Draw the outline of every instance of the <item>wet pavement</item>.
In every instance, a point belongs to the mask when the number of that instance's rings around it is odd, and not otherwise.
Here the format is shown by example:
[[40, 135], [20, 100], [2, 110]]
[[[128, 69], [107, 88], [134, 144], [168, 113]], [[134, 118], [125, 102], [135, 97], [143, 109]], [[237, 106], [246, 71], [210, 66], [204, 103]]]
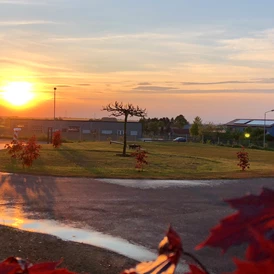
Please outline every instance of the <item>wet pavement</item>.
[[[171, 223], [181, 236], [184, 248], [188, 251], [193, 251], [204, 264], [210, 267], [211, 272], [226, 272], [232, 270], [232, 265], [229, 255], [221, 256], [221, 251], [207, 248], [198, 252], [194, 252], [194, 247], [207, 237], [210, 228], [218, 223], [219, 219], [233, 212], [221, 199], [226, 198], [238, 197], [250, 192], [258, 195], [263, 186], [274, 188], [274, 179], [223, 180], [205, 181], [177, 181], [133, 180], [117, 180], [103, 179], [97, 180], [86, 178], [62, 178], [24, 175], [0, 174], [0, 210], [14, 210], [14, 216], [27, 216], [28, 220], [33, 220], [36, 226], [45, 221], [55, 221], [60, 224], [94, 233], [99, 233], [99, 239], [110, 236], [111, 239], [119, 239], [138, 247], [143, 246], [148, 251], [152, 250], [156, 252], [158, 244], [162, 238], [167, 227]], [[44, 231], [41, 227], [42, 232], [54, 234], [55, 223], [50, 223]], [[241, 249], [233, 249], [233, 256], [239, 256], [243, 254]], [[77, 236], [75, 232], [69, 231], [69, 237]], [[29, 223], [22, 218], [25, 223]]]

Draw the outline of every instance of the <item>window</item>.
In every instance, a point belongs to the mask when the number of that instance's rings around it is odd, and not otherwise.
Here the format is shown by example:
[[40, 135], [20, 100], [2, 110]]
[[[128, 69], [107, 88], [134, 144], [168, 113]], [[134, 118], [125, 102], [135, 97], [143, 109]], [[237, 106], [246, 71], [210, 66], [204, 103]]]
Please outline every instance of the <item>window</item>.
[[90, 134], [91, 132], [91, 130], [87, 129], [83, 129], [82, 132], [84, 134]]
[[136, 131], [130, 131], [130, 135], [133, 136], [137, 136], [138, 134], [138, 132]]
[[32, 131], [39, 133], [42, 133], [43, 130], [41, 125], [33, 125], [32, 127]]
[[124, 131], [122, 130], [117, 130], [117, 135], [123, 135], [124, 133]]
[[112, 134], [112, 130], [102, 130], [101, 133], [107, 135], [111, 135]]
[[28, 128], [28, 124], [26, 121], [25, 123], [21, 123], [16, 125], [15, 127], [19, 128], [23, 128], [27, 129]]
[[80, 127], [78, 126], [69, 126], [68, 128], [68, 132], [80, 132]]

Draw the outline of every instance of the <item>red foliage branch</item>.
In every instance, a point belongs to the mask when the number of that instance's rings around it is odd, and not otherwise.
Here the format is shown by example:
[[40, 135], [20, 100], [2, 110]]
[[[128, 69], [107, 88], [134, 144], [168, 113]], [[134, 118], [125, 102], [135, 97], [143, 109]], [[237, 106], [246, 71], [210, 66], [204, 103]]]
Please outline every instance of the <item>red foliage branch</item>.
[[60, 265], [62, 262], [62, 258], [60, 261], [56, 262], [50, 262], [34, 264], [30, 263], [29, 261], [14, 257], [10, 257], [0, 263], [0, 273], [3, 274], [73, 274], [75, 273], [69, 271], [66, 269], [56, 269], [56, 267]]

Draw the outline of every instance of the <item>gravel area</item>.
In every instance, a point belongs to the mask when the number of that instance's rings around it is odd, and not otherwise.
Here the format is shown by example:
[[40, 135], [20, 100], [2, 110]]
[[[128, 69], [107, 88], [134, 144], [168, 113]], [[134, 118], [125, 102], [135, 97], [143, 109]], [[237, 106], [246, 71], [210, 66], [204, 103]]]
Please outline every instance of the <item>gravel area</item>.
[[60, 267], [64, 267], [70, 270], [78, 273], [105, 274], [115, 274], [119, 273], [126, 268], [130, 268], [137, 263], [133, 260], [112, 252], [89, 245], [67, 241], [64, 241], [54, 236], [39, 233], [27, 232], [13, 228], [2, 226], [0, 226], [0, 244], [1, 242], [0, 257], [1, 261], [10, 256], [14, 256], [28, 259], [32, 262], [58, 261], [62, 257], [64, 260]]

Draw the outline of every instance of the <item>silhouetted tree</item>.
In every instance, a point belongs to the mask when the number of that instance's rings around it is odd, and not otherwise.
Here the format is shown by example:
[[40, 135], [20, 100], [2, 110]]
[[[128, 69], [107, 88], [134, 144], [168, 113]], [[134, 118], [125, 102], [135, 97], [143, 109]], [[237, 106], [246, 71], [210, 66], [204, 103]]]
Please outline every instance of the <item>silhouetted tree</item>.
[[190, 132], [191, 136], [195, 136], [196, 137], [201, 135], [202, 125], [202, 119], [198, 116], [196, 117], [195, 118], [192, 125], [190, 129]]
[[184, 116], [184, 115], [181, 114], [177, 116], [174, 121], [174, 126], [179, 128], [183, 128], [184, 126], [188, 124], [188, 122]]
[[127, 139], [127, 124], [128, 118], [129, 116], [144, 117], [147, 115], [146, 110], [147, 109], [142, 109], [138, 106], [134, 107], [132, 104], [128, 104], [130, 103], [124, 105], [122, 102], [115, 101], [114, 103], [111, 103], [104, 107], [103, 106], [103, 110], [105, 110], [112, 113], [110, 114], [115, 117], [124, 116], [124, 136], [123, 151], [122, 155], [125, 156], [126, 156]]

